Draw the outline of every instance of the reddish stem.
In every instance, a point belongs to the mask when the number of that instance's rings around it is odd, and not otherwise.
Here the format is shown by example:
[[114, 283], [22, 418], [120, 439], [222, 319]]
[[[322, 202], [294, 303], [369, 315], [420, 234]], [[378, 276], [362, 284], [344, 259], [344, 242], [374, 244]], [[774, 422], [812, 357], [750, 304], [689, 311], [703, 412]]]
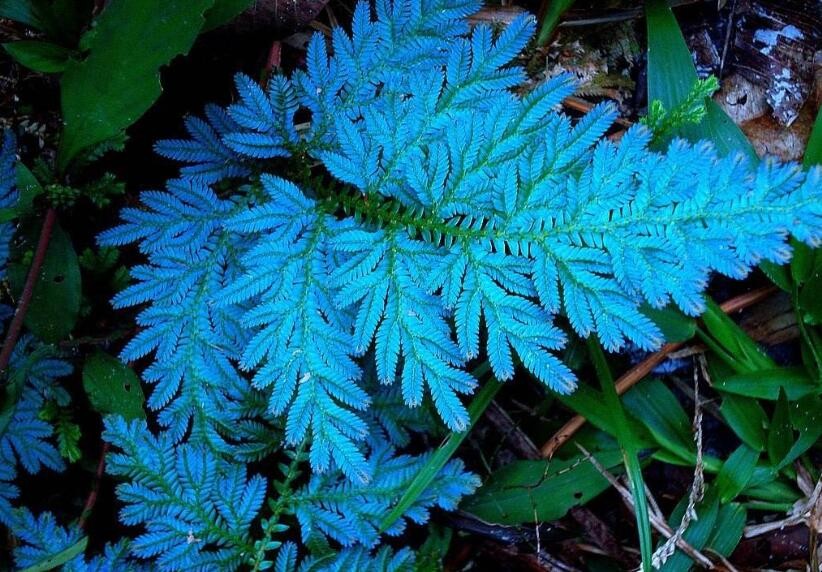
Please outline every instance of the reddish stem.
[[49, 208], [46, 213], [32, 263], [6, 337], [0, 350], [0, 379], [5, 375], [13, 350], [20, 335], [26, 314], [33, 295], [33, 291], [44, 262], [51, 236], [56, 220], [56, 212], [55, 208]]
[[109, 449], [109, 443], [104, 441], [95, 475], [94, 481], [77, 524], [79, 528], [83, 528], [91, 514], [97, 500], [101, 481], [105, 465], [105, 457]]

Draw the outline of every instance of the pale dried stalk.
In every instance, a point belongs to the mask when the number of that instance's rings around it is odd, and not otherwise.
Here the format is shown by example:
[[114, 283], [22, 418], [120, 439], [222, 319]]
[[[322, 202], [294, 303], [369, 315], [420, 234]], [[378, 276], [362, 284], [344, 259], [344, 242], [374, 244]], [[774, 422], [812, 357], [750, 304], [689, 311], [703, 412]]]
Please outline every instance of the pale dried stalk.
[[694, 383], [694, 404], [695, 409], [693, 422], [694, 438], [696, 446], [696, 459], [693, 483], [690, 489], [687, 506], [679, 525], [673, 535], [655, 551], [652, 557], [652, 566], [658, 570], [675, 553], [677, 542], [682, 539], [691, 522], [698, 519], [696, 508], [697, 503], [701, 501], [704, 495], [704, 472], [703, 449], [702, 410], [699, 395], [699, 377], [700, 371], [707, 380], [708, 375], [704, 356], [699, 356], [699, 367], [694, 367], [693, 379]]
[[[632, 512], [636, 510], [633, 497], [631, 493], [581, 445], [577, 443], [577, 447], [582, 451], [586, 458], [609, 482], [621, 496], [626, 505]], [[679, 538], [676, 542], [676, 546], [698, 564], [704, 567], [712, 570], [716, 568], [712, 560], [695, 548], [682, 538]], [[650, 523], [653, 528], [667, 539], [671, 538], [675, 534], [661, 514], [657, 513], [655, 509], [649, 510], [649, 517]], [[653, 507], [657, 503], [650, 503]]]

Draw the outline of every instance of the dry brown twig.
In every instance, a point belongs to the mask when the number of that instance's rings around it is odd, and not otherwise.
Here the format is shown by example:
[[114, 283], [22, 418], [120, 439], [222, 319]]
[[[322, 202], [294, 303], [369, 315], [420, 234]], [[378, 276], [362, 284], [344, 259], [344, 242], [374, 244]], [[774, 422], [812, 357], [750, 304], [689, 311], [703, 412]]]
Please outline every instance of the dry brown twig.
[[[661, 349], [630, 369], [615, 382], [617, 394], [621, 395], [652, 372], [654, 368], [666, 360], [671, 353], [683, 347], [684, 343], [670, 343], [664, 345]], [[587, 421], [583, 416], [576, 415], [565, 424], [541, 447], [542, 457], [550, 459]], [[727, 315], [746, 308], [762, 300], [774, 292], [777, 288], [771, 287], [765, 287], [736, 297], [723, 303], [719, 306]]]

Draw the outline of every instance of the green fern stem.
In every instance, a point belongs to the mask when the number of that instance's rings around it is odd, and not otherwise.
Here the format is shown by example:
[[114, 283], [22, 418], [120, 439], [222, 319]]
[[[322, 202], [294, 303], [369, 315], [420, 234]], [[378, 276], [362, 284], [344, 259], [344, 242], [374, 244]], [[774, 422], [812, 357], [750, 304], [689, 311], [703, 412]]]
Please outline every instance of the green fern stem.
[[288, 525], [284, 525], [279, 522], [283, 514], [288, 512], [293, 503], [294, 497], [292, 486], [293, 482], [302, 474], [299, 468], [300, 464], [305, 461], [304, 450], [307, 442], [304, 440], [293, 454], [291, 461], [287, 466], [283, 465], [281, 467], [285, 468], [283, 481], [273, 483], [277, 493], [277, 499], [269, 498], [267, 503], [271, 512], [271, 516], [261, 522], [263, 538], [254, 542], [254, 553], [249, 562], [254, 572], [266, 569], [267, 562], [265, 556], [270, 550], [275, 550], [281, 546], [281, 542], [273, 540], [273, 536], [288, 529]]
[[381, 228], [404, 228], [414, 236], [435, 244], [451, 243], [455, 240], [488, 240], [493, 238], [493, 232], [487, 221], [471, 220], [457, 216], [447, 219], [443, 219], [424, 210], [407, 207], [397, 201], [373, 195], [364, 195], [358, 192], [346, 190], [329, 196], [319, 201], [320, 209], [329, 214], [337, 214], [341, 212], [346, 215], [354, 217], [357, 221], [370, 223]]

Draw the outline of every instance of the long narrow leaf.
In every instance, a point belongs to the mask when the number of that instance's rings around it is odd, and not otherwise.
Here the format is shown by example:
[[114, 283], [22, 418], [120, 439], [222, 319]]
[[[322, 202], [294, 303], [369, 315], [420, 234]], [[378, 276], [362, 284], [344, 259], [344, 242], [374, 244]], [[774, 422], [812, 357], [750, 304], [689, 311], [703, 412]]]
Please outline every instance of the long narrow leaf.
[[[381, 524], [381, 531], [385, 531], [393, 525], [413, 504], [432, 482], [454, 454], [476, 422], [482, 415], [503, 385], [493, 377], [485, 382], [474, 398], [468, 408], [469, 418], [469, 424], [465, 431], [459, 432], [451, 432], [418, 473], [396, 505], [383, 520]], [[490, 365], [486, 361], [472, 373], [477, 379], [483, 376], [490, 370]]]

